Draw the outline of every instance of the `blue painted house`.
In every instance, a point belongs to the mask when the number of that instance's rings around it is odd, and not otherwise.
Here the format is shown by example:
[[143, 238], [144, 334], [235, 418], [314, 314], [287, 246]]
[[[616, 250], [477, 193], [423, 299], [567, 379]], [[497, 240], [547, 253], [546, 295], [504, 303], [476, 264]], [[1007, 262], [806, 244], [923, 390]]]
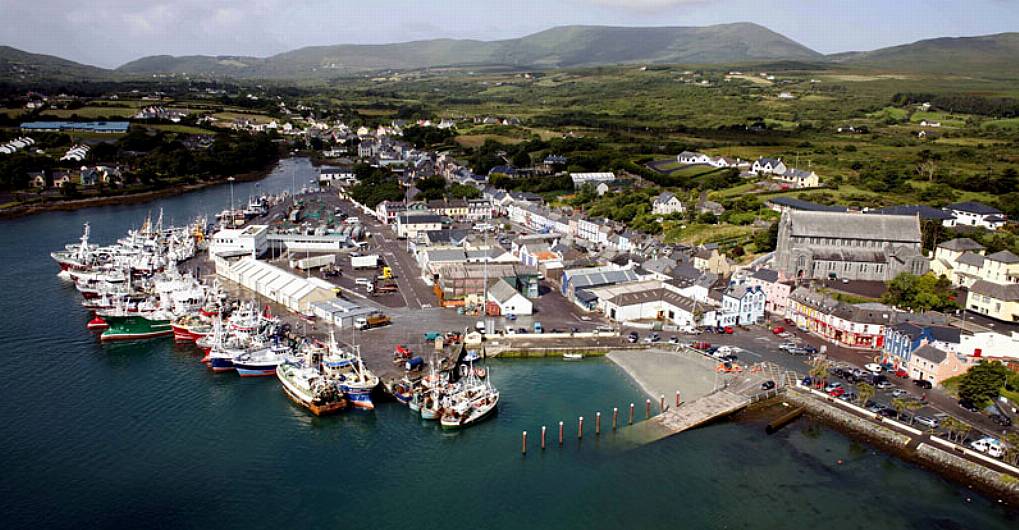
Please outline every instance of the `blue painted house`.
[[932, 325], [921, 326], [910, 322], [903, 322], [887, 327], [885, 332], [884, 351], [887, 360], [899, 365], [909, 363], [915, 351], [928, 344], [934, 345], [945, 351], [955, 351], [960, 342], [961, 330], [952, 327]]

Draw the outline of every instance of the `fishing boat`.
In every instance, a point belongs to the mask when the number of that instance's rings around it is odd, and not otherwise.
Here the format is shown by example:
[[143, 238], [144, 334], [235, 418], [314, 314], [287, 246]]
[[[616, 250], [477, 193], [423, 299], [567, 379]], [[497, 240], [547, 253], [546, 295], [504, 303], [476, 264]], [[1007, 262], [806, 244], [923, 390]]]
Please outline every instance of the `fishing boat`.
[[489, 379], [483, 381], [474, 375], [473, 365], [469, 365], [467, 376], [460, 381], [460, 388], [450, 395], [442, 407], [443, 411], [440, 420], [440, 424], [443, 429], [457, 429], [469, 426], [480, 422], [495, 412], [500, 398], [500, 393], [492, 385]]
[[583, 353], [573, 353], [567, 352], [562, 355], [563, 360], [570, 361], [583, 360]]
[[279, 365], [286, 361], [288, 357], [292, 352], [291, 348], [282, 344], [277, 340], [270, 347], [241, 354], [233, 359], [232, 363], [238, 374], [243, 377], [262, 376], [273, 375]]
[[80, 239], [80, 243], [76, 245], [67, 245], [64, 250], [51, 253], [51, 257], [57, 262], [62, 272], [74, 270], [82, 271], [91, 268], [95, 262], [95, 247], [89, 245], [90, 225], [87, 223], [84, 224], [83, 234]]
[[379, 385], [380, 379], [364, 365], [358, 349], [355, 354], [342, 349], [331, 335], [328, 351], [322, 361], [323, 372], [332, 379], [354, 407], [366, 410], [374, 410], [374, 405], [371, 399], [371, 393]]
[[406, 377], [401, 380], [392, 382], [389, 392], [399, 402], [406, 405], [409, 404], [413, 396], [414, 386]]
[[307, 409], [317, 416], [321, 416], [337, 412], [346, 407], [347, 403], [343, 395], [332, 382], [322, 374], [317, 366], [307, 366], [303, 363], [284, 362], [276, 368], [276, 374], [286, 395], [297, 404]]
[[167, 336], [173, 333], [171, 325], [171, 315], [159, 310], [146, 312], [105, 314], [100, 315], [108, 327], [100, 336], [100, 340], [106, 342], [110, 341], [139, 340]]
[[213, 325], [196, 315], [188, 314], [174, 320], [171, 325], [173, 332], [174, 340], [180, 342], [194, 342], [212, 332]]

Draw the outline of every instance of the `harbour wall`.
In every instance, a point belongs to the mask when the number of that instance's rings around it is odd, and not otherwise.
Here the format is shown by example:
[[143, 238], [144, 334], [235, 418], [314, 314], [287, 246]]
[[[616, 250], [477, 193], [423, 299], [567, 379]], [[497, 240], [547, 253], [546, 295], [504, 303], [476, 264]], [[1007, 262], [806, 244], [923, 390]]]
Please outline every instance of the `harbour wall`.
[[811, 416], [848, 435], [865, 441], [912, 462], [919, 464], [948, 478], [980, 490], [991, 496], [1014, 505], [1019, 503], [1019, 469], [1000, 461], [940, 438], [932, 436], [925, 436], [923, 432], [910, 426], [883, 417], [851, 404], [839, 401], [809, 389], [798, 388], [786, 393], [782, 399], [795, 405], [803, 407]]

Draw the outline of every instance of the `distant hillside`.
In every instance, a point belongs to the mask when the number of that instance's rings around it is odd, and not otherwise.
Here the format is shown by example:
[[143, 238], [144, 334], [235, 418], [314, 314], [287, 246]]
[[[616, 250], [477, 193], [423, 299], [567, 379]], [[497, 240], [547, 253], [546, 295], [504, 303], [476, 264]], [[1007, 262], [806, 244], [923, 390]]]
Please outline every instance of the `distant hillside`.
[[919, 41], [911, 44], [890, 47], [868, 52], [851, 52], [832, 55], [829, 59], [838, 63], [859, 65], [896, 71], [959, 74], [981, 74], [997, 76], [1019, 77], [1019, 33], [1004, 33], [1000, 34], [974, 37], [940, 38]]
[[42, 54], [35, 54], [7, 46], [0, 46], [0, 80], [17, 81], [56, 80], [88, 80], [108, 78], [113, 71], [75, 62], [54, 56]]
[[497, 41], [442, 39], [383, 45], [346, 45], [307, 47], [266, 58], [193, 56], [189, 57], [147, 57], [121, 66], [116, 71], [129, 74], [178, 73], [274, 78], [318, 77], [366, 71], [393, 69], [413, 69], [443, 66], [514, 66], [526, 68], [587, 66], [623, 63], [736, 63], [767, 60], [820, 60], [822, 55], [764, 27], [749, 22], [702, 27], [624, 27], [574, 26], [558, 27], [520, 38]]

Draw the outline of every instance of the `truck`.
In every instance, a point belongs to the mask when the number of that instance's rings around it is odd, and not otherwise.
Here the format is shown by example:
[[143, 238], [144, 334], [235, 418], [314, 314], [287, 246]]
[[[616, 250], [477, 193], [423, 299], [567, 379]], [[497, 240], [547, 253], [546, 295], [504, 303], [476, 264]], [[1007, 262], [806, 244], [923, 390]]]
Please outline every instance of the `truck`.
[[382, 274], [377, 278], [380, 280], [390, 280], [395, 278], [395, 275], [393, 273], [392, 268], [388, 266], [384, 266], [382, 269]]
[[305, 270], [329, 266], [335, 264], [336, 256], [332, 254], [309, 257], [300, 259], [290, 259], [290, 267], [301, 270]]
[[351, 265], [353, 269], [373, 269], [378, 267], [379, 257], [376, 253], [371, 255], [365, 255], [351, 256]]
[[354, 328], [361, 330], [365, 330], [383, 326], [390, 324], [391, 322], [389, 317], [380, 313], [376, 313], [363, 317], [359, 317], [354, 320]]

